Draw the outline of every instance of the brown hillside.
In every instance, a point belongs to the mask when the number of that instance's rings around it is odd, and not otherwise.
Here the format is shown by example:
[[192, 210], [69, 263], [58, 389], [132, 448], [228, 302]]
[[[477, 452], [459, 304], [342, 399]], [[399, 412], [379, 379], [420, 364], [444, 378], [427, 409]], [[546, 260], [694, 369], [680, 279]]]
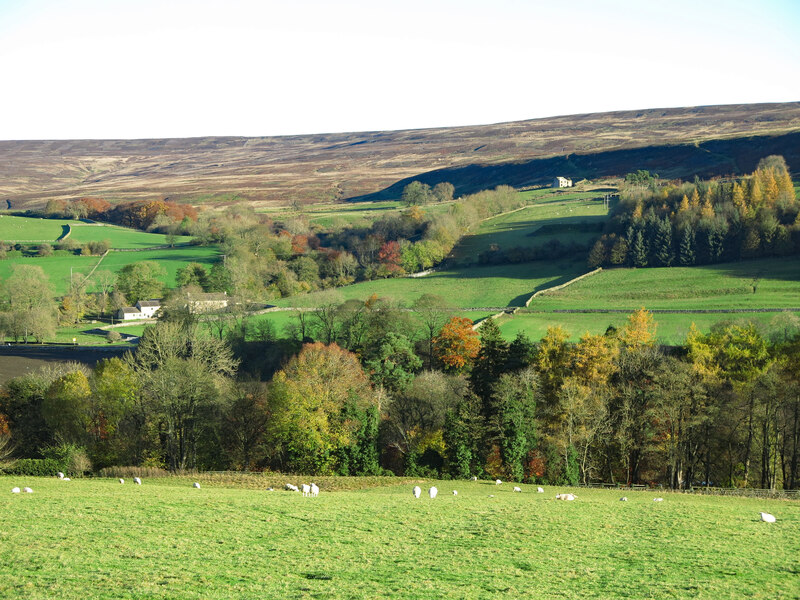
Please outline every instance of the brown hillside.
[[432, 170], [523, 161], [577, 153], [586, 154], [633, 148], [700, 142], [713, 139], [782, 134], [800, 130], [800, 102], [773, 104], [734, 105], [616, 112], [566, 116], [491, 125], [413, 130], [252, 138], [228, 137], [134, 140], [0, 141], [0, 200], [10, 199], [13, 209], [40, 205], [50, 198], [103, 197], [112, 201], [150, 197], [165, 197], [193, 202], [244, 200], [259, 203], [309, 202], [325, 199], [357, 197], [378, 192], [396, 181]]

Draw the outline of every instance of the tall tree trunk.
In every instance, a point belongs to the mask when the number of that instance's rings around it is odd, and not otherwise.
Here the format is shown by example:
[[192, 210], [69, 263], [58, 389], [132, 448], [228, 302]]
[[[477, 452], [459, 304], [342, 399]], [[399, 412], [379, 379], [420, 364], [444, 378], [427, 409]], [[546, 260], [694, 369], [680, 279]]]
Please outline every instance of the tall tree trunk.
[[748, 411], [748, 428], [747, 439], [745, 448], [744, 463], [744, 488], [748, 487], [753, 436], [754, 408], [754, 397], [751, 389], [749, 396]]

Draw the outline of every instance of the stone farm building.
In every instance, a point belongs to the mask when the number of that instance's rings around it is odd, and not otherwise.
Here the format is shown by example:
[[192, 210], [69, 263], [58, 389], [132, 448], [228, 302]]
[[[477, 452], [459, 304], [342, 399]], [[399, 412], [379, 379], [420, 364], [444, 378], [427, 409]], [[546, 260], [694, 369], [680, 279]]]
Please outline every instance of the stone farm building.
[[161, 306], [160, 300], [155, 299], [151, 300], [138, 301], [134, 307], [122, 307], [117, 312], [117, 319], [122, 321], [125, 320], [137, 320], [154, 318]]
[[229, 299], [226, 292], [216, 293], [194, 293], [190, 292], [186, 294], [186, 305], [192, 314], [211, 312], [224, 309], [228, 307]]
[[572, 187], [573, 185], [572, 180], [567, 178], [561, 177], [560, 176], [554, 178], [552, 185], [553, 188], [559, 188]]

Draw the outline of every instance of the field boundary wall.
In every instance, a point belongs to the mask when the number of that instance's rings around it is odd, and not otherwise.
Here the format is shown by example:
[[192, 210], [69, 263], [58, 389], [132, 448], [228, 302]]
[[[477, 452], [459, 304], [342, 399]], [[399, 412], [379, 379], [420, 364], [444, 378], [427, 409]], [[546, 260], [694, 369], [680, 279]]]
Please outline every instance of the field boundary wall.
[[589, 276], [594, 275], [602, 271], [602, 267], [598, 267], [597, 269], [583, 274], [568, 281], [562, 284], [541, 290], [535, 292], [525, 303], [525, 307], [528, 307], [533, 300], [540, 295], [549, 292], [557, 291], [563, 289], [568, 286]]

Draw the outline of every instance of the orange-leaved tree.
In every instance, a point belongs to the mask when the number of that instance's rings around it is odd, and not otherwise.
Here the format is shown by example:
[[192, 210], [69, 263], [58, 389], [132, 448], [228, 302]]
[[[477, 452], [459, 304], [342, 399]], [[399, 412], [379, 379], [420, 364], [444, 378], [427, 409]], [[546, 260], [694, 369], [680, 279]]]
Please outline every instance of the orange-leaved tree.
[[469, 319], [461, 317], [454, 317], [444, 325], [439, 334], [434, 340], [434, 351], [436, 356], [445, 366], [448, 370], [459, 371], [467, 370], [479, 352], [481, 346], [478, 334], [472, 327], [472, 323]]

